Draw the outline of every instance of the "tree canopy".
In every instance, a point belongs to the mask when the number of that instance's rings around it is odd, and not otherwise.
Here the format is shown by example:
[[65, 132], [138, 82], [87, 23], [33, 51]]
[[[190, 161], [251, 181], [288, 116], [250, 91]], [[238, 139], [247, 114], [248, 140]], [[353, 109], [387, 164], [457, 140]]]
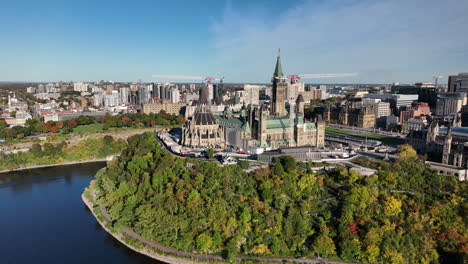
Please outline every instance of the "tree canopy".
[[365, 177], [351, 172], [344, 168], [312, 173], [305, 163], [299, 164], [290, 157], [277, 158], [272, 167], [246, 173], [238, 165], [220, 166], [214, 162], [178, 158], [164, 151], [150, 132], [130, 138], [120, 157], [107, 164], [107, 169], [96, 175], [98, 203], [106, 207], [115, 223], [128, 226], [144, 237], [184, 251], [221, 255], [232, 261], [236, 255], [300, 257], [298, 256], [319, 256], [339, 258], [349, 261], [400, 263], [435, 263], [441, 258], [453, 258], [462, 262], [468, 250], [466, 221], [465, 221], [467, 185], [451, 177], [441, 176], [427, 168], [416, 159], [405, 159], [397, 163], [360, 161], [379, 170], [376, 175]]

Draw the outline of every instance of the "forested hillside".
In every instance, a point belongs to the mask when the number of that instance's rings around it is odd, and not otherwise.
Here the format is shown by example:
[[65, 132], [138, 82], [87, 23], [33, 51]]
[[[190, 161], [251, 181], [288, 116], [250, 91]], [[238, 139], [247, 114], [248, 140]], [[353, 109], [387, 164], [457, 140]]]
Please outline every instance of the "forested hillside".
[[128, 225], [144, 237], [184, 251], [223, 255], [229, 260], [238, 255], [283, 256], [297, 257], [317, 255], [351, 261], [398, 263], [434, 263], [441, 259], [462, 262], [468, 250], [466, 220], [466, 206], [467, 184], [458, 182], [454, 177], [441, 176], [426, 168], [409, 148], [402, 148], [399, 163], [378, 162], [365, 160], [359, 161], [380, 170], [377, 176], [363, 177], [356, 173], [343, 168], [315, 174], [303, 163], [299, 164], [290, 158], [277, 159], [273, 167], [247, 174], [237, 165], [221, 167], [216, 163], [177, 158], [162, 150], [153, 134], [148, 133], [128, 139], [128, 147], [121, 155], [96, 175], [97, 180], [92, 184], [99, 198], [98, 202], [107, 208], [116, 225]]

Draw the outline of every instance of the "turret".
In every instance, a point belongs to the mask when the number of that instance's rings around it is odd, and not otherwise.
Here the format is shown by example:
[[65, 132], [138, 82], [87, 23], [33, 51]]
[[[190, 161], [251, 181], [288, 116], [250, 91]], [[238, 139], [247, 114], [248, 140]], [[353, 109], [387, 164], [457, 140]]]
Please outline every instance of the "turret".
[[261, 142], [266, 142], [267, 138], [267, 127], [268, 111], [268, 107], [267, 109], [266, 105], [262, 104], [259, 111], [259, 117], [258, 140]]
[[445, 136], [443, 148], [443, 154], [442, 163], [445, 164], [449, 164], [450, 160], [451, 147], [452, 143], [452, 129], [450, 123], [449, 125], [446, 136]]

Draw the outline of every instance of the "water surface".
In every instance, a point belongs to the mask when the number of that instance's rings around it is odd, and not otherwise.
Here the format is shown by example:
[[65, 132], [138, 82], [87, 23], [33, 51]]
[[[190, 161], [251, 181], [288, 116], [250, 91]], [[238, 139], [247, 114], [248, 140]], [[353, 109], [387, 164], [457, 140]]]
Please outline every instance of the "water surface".
[[0, 263], [4, 264], [39, 263], [108, 263], [116, 264], [123, 263], [163, 263], [151, 259], [130, 250], [105, 232], [100, 226], [81, 200], [81, 195], [84, 189], [93, 178], [96, 171], [103, 167], [106, 163], [90, 163], [86, 164], [37, 169], [20, 172], [0, 174]]

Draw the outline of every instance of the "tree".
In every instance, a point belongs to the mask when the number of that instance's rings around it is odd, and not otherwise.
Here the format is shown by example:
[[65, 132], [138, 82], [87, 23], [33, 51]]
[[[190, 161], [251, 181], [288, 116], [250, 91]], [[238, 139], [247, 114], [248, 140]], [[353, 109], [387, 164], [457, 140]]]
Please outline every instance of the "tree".
[[231, 238], [226, 245], [224, 255], [227, 260], [228, 261], [232, 263], [233, 261], [234, 263], [235, 258], [237, 255], [239, 251], [239, 249], [237, 245], [237, 240], [234, 236], [234, 238]]
[[46, 130], [44, 124], [44, 123], [39, 122], [35, 124], [34, 123], [33, 130], [34, 131], [38, 133], [42, 133], [46, 132]]
[[335, 255], [335, 245], [333, 241], [328, 235], [329, 234], [320, 234], [315, 240], [312, 245], [313, 251], [323, 256], [328, 257], [334, 255]]
[[36, 143], [34, 144], [33, 144], [31, 148], [31, 152], [34, 156], [38, 157], [38, 156], [42, 155], [42, 148], [40, 144]]
[[108, 135], [105, 135], [103, 139], [105, 144], [107, 145], [112, 143], [114, 140], [112, 136]]
[[398, 147], [396, 151], [398, 156], [401, 160], [405, 160], [410, 159], [417, 158], [417, 154], [413, 147], [411, 145], [405, 144], [398, 146]]
[[214, 155], [214, 151], [213, 148], [209, 148], [207, 152], [208, 159], [212, 159]]
[[394, 216], [398, 215], [401, 211], [401, 205], [402, 205], [401, 201], [397, 199], [392, 196], [388, 196], [384, 204], [384, 209], [386, 217], [387, 216]]
[[197, 249], [201, 252], [205, 252], [209, 250], [212, 246], [213, 242], [211, 235], [210, 237], [207, 233], [203, 233], [196, 237], [196, 239]]
[[271, 253], [267, 245], [264, 244], [260, 244], [252, 248], [252, 253], [253, 253], [257, 255], [264, 255], [269, 254]]

